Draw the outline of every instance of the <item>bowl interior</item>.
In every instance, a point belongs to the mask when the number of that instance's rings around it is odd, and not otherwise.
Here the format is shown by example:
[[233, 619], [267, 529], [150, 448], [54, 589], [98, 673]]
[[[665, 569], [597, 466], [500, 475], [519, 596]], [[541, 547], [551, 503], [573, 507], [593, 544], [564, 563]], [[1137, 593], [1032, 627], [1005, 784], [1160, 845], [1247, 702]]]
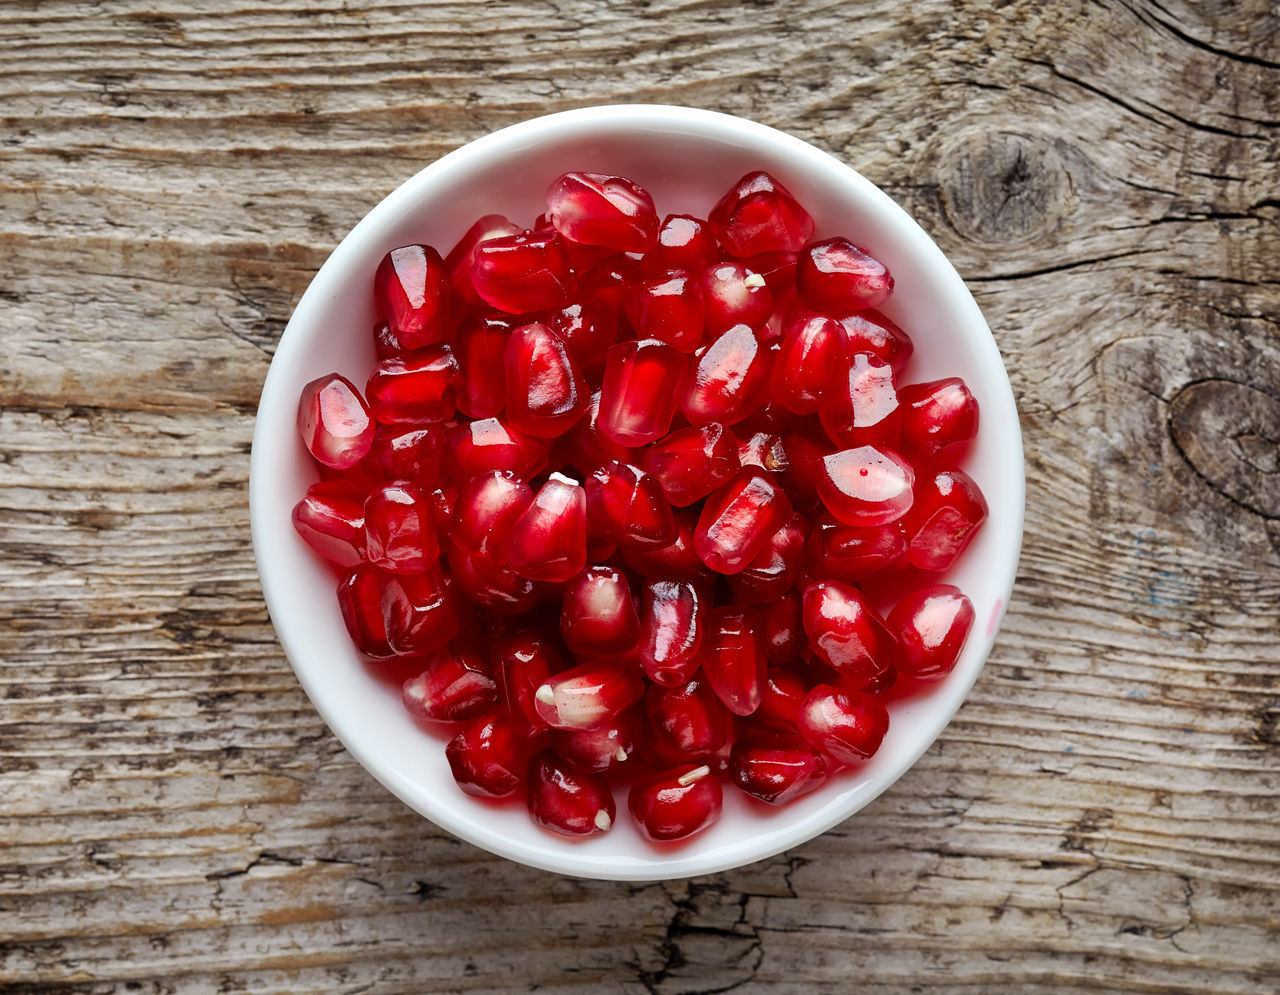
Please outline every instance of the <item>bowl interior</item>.
[[[889, 198], [844, 164], [795, 138], [751, 122], [705, 111], [635, 105], [570, 111], [517, 125], [478, 140], [428, 166], [379, 204], [334, 251], [301, 300], [278, 346], [261, 397], [251, 459], [251, 510], [256, 556], [270, 614], [291, 663], [319, 711], [353, 755], [397, 796], [441, 827], [488, 850], [537, 867], [583, 876], [635, 880], [671, 878], [720, 870], [770, 856], [826, 830], [866, 804], [900, 776], [932, 742], [959, 706], [986, 659], [1012, 585], [1022, 525], [1023, 479], [1021, 440], [1012, 394], [997, 348], [975, 303], [936, 245]], [[677, 848], [659, 849], [645, 843], [622, 816], [611, 833], [581, 843], [562, 840], [533, 827], [521, 806], [489, 806], [466, 797], [453, 785], [440, 740], [421, 731], [403, 710], [396, 688], [376, 679], [353, 651], [335, 604], [336, 575], [294, 534], [289, 517], [292, 507], [316, 476], [295, 430], [296, 399], [306, 382], [335, 370], [362, 387], [373, 364], [371, 274], [386, 251], [411, 241], [432, 244], [445, 253], [479, 215], [497, 212], [528, 226], [542, 210], [549, 181], [568, 168], [628, 175], [651, 191], [660, 213], [706, 213], [739, 175], [762, 167], [789, 187], [818, 221], [817, 237], [844, 234], [885, 262], [896, 277], [895, 293], [883, 311], [910, 333], [917, 347], [905, 382], [961, 375], [982, 406], [979, 440], [963, 464], [989, 500], [990, 518], [956, 568], [945, 577], [972, 598], [978, 619], [955, 671], [928, 695], [893, 704], [890, 732], [877, 756], [863, 768], [833, 777], [824, 788], [782, 810], [766, 810], [727, 787], [724, 816], [711, 830]]]

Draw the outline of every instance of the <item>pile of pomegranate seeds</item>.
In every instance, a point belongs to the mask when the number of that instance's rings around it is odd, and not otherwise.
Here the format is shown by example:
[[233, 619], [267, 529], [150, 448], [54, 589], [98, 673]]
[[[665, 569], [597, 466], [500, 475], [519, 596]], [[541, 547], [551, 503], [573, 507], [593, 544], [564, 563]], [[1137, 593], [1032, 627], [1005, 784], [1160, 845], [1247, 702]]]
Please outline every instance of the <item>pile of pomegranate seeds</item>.
[[546, 212], [528, 230], [499, 215], [483, 216], [445, 256], [422, 244], [393, 249], [373, 273], [376, 363], [362, 392], [336, 372], [306, 385], [297, 424], [321, 476], [293, 510], [299, 535], [343, 573], [337, 603], [358, 653], [394, 674], [405, 674], [403, 705], [418, 720], [448, 729], [447, 760], [462, 791], [483, 799], [523, 798], [536, 825], [570, 838], [608, 833], [616, 819], [615, 788], [628, 787], [627, 808], [641, 836], [660, 845], [690, 838], [718, 820], [726, 784], [769, 805], [784, 805], [875, 754], [889, 728], [886, 693], [951, 671], [975, 619], [969, 598], [939, 578], [961, 555], [988, 514], [982, 493], [958, 465], [977, 428], [978, 404], [961, 379], [903, 384], [913, 346], [906, 333], [876, 310], [891, 296], [894, 279], [883, 264], [842, 236], [813, 241], [814, 220], [783, 186], [763, 171], [743, 176], [704, 217], [658, 215], [649, 193], [626, 178], [571, 171], [550, 185]]

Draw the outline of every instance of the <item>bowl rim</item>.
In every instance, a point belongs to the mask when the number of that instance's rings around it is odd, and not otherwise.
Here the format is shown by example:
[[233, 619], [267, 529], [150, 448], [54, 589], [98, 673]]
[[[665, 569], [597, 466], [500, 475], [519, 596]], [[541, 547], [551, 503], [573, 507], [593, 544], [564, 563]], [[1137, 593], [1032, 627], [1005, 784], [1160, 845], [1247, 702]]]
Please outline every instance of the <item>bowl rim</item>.
[[[964, 702], [987, 660], [1009, 603], [1019, 559], [1025, 515], [1025, 462], [1015, 400], [999, 348], [974, 298], [947, 257], [913, 218], [890, 197], [846, 163], [795, 136], [745, 118], [699, 108], [657, 104], [622, 104], [582, 107], [532, 118], [484, 135], [445, 154], [415, 173], [373, 207], [349, 232], [326, 259], [299, 300], [280, 339], [263, 384], [251, 449], [249, 485], [250, 519], [256, 564], [267, 609], [280, 643], [298, 679], [326, 725], [363, 768], [405, 804], [447, 832], [495, 854], [535, 868], [583, 878], [631, 881], [659, 881], [719, 872], [771, 857], [824, 833], [853, 815], [898, 781], [934, 743]], [[653, 860], [616, 867], [583, 857], [570, 847], [559, 853], [519, 843], [489, 828], [482, 818], [466, 821], [447, 806], [433, 806], [420, 790], [368, 750], [345, 715], [304, 664], [297, 640], [297, 625], [279, 593], [287, 576], [281, 576], [267, 550], [279, 528], [263, 492], [266, 463], [274, 458], [265, 414], [279, 409], [287, 368], [300, 348], [294, 328], [306, 325], [330, 303], [325, 289], [360, 254], [362, 245], [396, 220], [433, 184], [443, 182], [476, 158], [503, 156], [546, 141], [585, 136], [600, 130], [676, 130], [695, 135], [713, 134], [739, 144], [764, 144], [860, 190], [912, 244], [910, 248], [959, 291], [953, 304], [965, 311], [956, 320], [981, 326], [977, 344], [984, 365], [994, 364], [1002, 374], [1000, 404], [1014, 420], [1007, 440], [1010, 478], [1012, 544], [1003, 562], [989, 565], [1000, 595], [990, 620], [977, 619], [971, 635], [984, 643], [970, 672], [933, 689], [930, 696], [945, 696], [946, 704], [880, 781], [848, 798], [834, 800], [803, 819], [712, 856], [660, 852]], [[293, 396], [282, 410], [294, 411], [297, 401]]]

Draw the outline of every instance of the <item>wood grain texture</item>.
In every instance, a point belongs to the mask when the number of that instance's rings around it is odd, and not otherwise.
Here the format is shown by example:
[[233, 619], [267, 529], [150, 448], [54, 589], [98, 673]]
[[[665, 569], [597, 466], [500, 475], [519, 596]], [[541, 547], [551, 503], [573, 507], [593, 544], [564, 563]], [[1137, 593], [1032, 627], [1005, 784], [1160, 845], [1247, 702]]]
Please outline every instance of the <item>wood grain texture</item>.
[[[1280, 13], [1266, 0], [729, 2], [711, 0], [224, 4], [37, 1], [0, 4], [0, 986], [12, 992], [652, 991], [1188, 992], [1251, 993], [1280, 988], [1280, 174]], [[434, 829], [374, 784], [327, 732], [286, 665], [263, 607], [250, 549], [246, 482], [255, 403], [276, 341], [298, 296], [334, 244], [379, 199], [426, 162], [492, 129], [550, 110], [614, 101], [677, 102], [742, 114], [795, 133], [856, 166], [922, 221], [974, 290], [1010, 367], [1028, 451], [1028, 523], [1018, 584], [1000, 640], [970, 699], [933, 749], [884, 797], [837, 829], [775, 860], [694, 881], [638, 886], [563, 879], [498, 860]]]

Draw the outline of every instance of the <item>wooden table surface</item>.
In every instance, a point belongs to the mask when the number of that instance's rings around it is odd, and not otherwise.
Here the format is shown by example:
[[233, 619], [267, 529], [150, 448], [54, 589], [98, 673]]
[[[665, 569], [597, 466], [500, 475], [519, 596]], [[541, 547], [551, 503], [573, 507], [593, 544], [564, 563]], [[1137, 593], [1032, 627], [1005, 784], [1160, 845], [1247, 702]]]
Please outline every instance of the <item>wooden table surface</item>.
[[[403, 4], [302, 0], [257, 4], [11, 1], [0, 6], [0, 985], [8, 992], [575, 990], [600, 991], [1263, 992], [1280, 986], [1280, 9], [1267, 0], [970, 0], [749, 2], [658, 0]], [[564, 879], [497, 859], [437, 831], [378, 786], [329, 734], [287, 666], [263, 606], [250, 546], [246, 483], [256, 401], [278, 336], [314, 271], [352, 224], [404, 178], [460, 143], [548, 110], [622, 101], [675, 102], [742, 114], [815, 142], [866, 174], [920, 219], [974, 290], [1009, 366], [1027, 448], [1027, 525], [1019, 578], [1001, 637], [968, 703], [924, 759], [880, 800], [833, 831], [774, 860], [706, 878], [643, 886]]]

